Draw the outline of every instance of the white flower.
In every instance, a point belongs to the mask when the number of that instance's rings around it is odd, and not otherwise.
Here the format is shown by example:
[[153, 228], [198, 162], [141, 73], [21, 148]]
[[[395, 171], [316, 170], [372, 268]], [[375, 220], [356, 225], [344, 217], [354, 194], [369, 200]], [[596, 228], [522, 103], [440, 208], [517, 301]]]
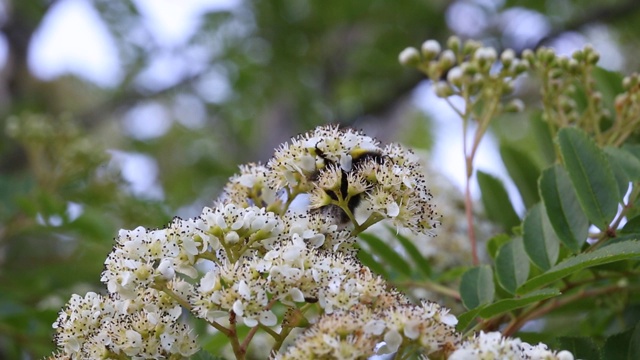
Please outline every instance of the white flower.
[[384, 341], [385, 341], [388, 353], [391, 353], [397, 351], [397, 350], [402, 343], [403, 339], [403, 338], [396, 330], [392, 330], [392, 331], [387, 332], [384, 337]]

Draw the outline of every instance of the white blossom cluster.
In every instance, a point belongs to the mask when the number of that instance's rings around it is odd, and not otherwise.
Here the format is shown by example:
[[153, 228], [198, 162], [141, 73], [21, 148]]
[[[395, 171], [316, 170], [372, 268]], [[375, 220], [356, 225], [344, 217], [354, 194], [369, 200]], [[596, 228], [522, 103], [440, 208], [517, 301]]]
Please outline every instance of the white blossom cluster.
[[50, 359], [100, 359], [128, 357], [142, 359], [172, 358], [176, 359], [187, 358], [192, 355], [199, 349], [195, 335], [187, 326], [177, 321], [182, 312], [182, 308], [168, 296], [156, 290], [150, 289], [141, 292], [132, 300], [120, 298], [116, 293], [107, 297], [91, 292], [82, 297], [74, 294], [66, 306], [62, 311], [53, 326], [57, 331], [55, 341], [60, 351]]
[[355, 305], [348, 311], [341, 310], [329, 315], [322, 316], [315, 325], [299, 337], [295, 343], [285, 353], [273, 356], [278, 360], [310, 359], [316, 356], [333, 359], [362, 359], [375, 355], [395, 353], [405, 347], [416, 347], [420, 349], [419, 353], [426, 356], [439, 352], [444, 353], [460, 344], [460, 336], [455, 330], [456, 318], [445, 309], [432, 302], [424, 302], [420, 305], [414, 305], [401, 295], [387, 292], [379, 297], [376, 308]]
[[[307, 359], [316, 356], [344, 359], [415, 349], [425, 356], [436, 353], [446, 357], [461, 345], [460, 336], [455, 330], [456, 319], [448, 310], [430, 301], [414, 305], [356, 259], [355, 235], [383, 219], [399, 228], [419, 234], [426, 234], [436, 225], [431, 199], [422, 170], [413, 154], [397, 145], [380, 146], [377, 141], [358, 132], [328, 126], [294, 138], [291, 145], [283, 145], [267, 165], [251, 164], [241, 167], [241, 174], [232, 177], [214, 206], [204, 208], [199, 216], [189, 219], [176, 218], [163, 229], [120, 230], [101, 277], [109, 292], [106, 297], [91, 292], [84, 297], [74, 294], [54, 324], [58, 351], [51, 359], [117, 358], [154, 359], [186, 359], [200, 350], [195, 335], [180, 317], [185, 310], [228, 336], [237, 336], [236, 325], [252, 328], [251, 336], [262, 329], [281, 343], [294, 327], [309, 327], [292, 346], [271, 354], [281, 359]], [[294, 211], [291, 206], [295, 198], [303, 194], [309, 195], [309, 209]], [[246, 343], [236, 338], [234, 352], [244, 354]], [[298, 322], [285, 314], [298, 314]]]
[[481, 332], [473, 338], [463, 343], [448, 359], [451, 360], [466, 360], [470, 359], [485, 360], [493, 360], [497, 359], [512, 360], [574, 360], [574, 355], [570, 352], [565, 350], [557, 352], [548, 349], [545, 344], [531, 345], [516, 338], [503, 337], [501, 333], [497, 332], [491, 332], [487, 333]]
[[[292, 139], [290, 144], [285, 144], [280, 147], [267, 165], [271, 171], [266, 174], [266, 182], [271, 190], [278, 192], [284, 191], [290, 197], [302, 193], [310, 193], [311, 208], [323, 211], [326, 216], [335, 218], [338, 223], [350, 223], [355, 226], [368, 225], [388, 218], [397, 228], [406, 228], [416, 233], [429, 233], [437, 224], [430, 194], [421, 167], [413, 153], [396, 144], [381, 147], [377, 141], [357, 131], [329, 126], [320, 128]], [[360, 214], [354, 214], [357, 208], [362, 209]]]
[[228, 315], [231, 310], [244, 321], [245, 325], [252, 327], [260, 323], [267, 326], [277, 325], [277, 318], [269, 308], [268, 303], [275, 300], [287, 305], [309, 302], [316, 303], [328, 314], [338, 310], [346, 310], [358, 304], [372, 302], [380, 295], [386, 291], [384, 281], [353, 258], [342, 254], [319, 251], [307, 246], [303, 237], [294, 233], [290, 241], [277, 245], [262, 257], [256, 257], [234, 264], [226, 264], [206, 273], [190, 301], [196, 316], [212, 321]]

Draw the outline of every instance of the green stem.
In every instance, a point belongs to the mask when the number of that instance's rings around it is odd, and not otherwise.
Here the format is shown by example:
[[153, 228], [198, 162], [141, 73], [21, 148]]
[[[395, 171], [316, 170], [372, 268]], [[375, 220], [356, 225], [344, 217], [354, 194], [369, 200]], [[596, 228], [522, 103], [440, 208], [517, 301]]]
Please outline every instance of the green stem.
[[229, 322], [230, 323], [229, 332], [227, 335], [230, 341], [233, 351], [236, 356], [236, 359], [241, 360], [245, 360], [246, 351], [247, 350], [243, 349], [239, 342], [236, 325], [236, 315], [234, 311], [230, 311]]
[[462, 115], [463, 125], [463, 151], [465, 158], [466, 177], [465, 184], [465, 212], [467, 223], [467, 232], [471, 244], [473, 264], [478, 265], [479, 263], [473, 217], [473, 205], [471, 197], [470, 186], [471, 179], [473, 172], [473, 158], [468, 151], [468, 133], [469, 123], [472, 112], [472, 108], [473, 104], [469, 92], [468, 87], [462, 86], [462, 94], [465, 104], [465, 111]]
[[622, 209], [616, 218], [612, 223], [606, 230], [601, 232], [600, 235], [595, 243], [584, 252], [589, 252], [593, 251], [599, 247], [604, 243], [611, 238], [615, 236], [615, 231], [619, 226], [621, 222], [626, 216], [629, 211], [634, 207], [635, 202], [640, 195], [640, 183], [632, 184], [633, 188], [629, 197], [629, 201], [622, 208]]

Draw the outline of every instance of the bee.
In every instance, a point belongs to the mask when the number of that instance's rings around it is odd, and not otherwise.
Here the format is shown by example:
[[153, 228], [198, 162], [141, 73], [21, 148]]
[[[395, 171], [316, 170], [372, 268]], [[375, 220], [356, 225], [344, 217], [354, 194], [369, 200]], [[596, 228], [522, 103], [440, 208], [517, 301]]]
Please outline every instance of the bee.
[[[380, 150], [356, 150], [351, 153], [351, 166], [348, 171], [339, 166], [336, 162], [328, 158], [324, 152], [318, 146], [319, 142], [315, 144], [315, 155], [319, 157], [323, 160], [325, 166], [312, 174], [309, 178], [312, 182], [318, 180], [321, 171], [330, 167], [340, 171], [340, 182], [339, 193], [332, 190], [325, 190], [326, 194], [335, 202], [348, 197], [349, 179], [348, 173], [358, 172], [363, 169], [365, 164], [371, 161], [381, 165], [385, 162], [386, 158]], [[318, 209], [328, 216], [333, 217], [338, 225], [347, 225], [351, 220], [345, 211], [341, 207], [331, 204]], [[353, 195], [349, 199], [347, 206], [352, 214], [361, 203], [363, 196], [367, 193], [365, 192]]]

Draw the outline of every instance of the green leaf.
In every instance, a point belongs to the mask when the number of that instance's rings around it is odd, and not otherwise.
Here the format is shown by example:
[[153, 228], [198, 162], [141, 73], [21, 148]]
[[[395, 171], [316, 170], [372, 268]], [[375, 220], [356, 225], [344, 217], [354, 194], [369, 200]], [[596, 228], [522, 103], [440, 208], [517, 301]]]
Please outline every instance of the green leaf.
[[535, 111], [530, 118], [530, 122], [534, 136], [536, 140], [538, 151], [544, 167], [552, 165], [556, 160], [555, 145], [550, 131], [548, 122], [543, 119], [542, 111]]
[[559, 337], [559, 348], [563, 350], [567, 350], [571, 352], [576, 359], [589, 360], [598, 360], [601, 358], [599, 356], [600, 352], [597, 346], [591, 338], [585, 337]]
[[510, 236], [506, 234], [498, 234], [488, 240], [486, 245], [489, 256], [493, 259], [495, 259], [495, 258], [498, 253], [498, 251], [503, 245], [511, 240]]
[[502, 246], [497, 254], [495, 262], [497, 278], [501, 286], [511, 294], [515, 294], [517, 288], [526, 281], [529, 273], [529, 260], [525, 252], [522, 238], [517, 237]]
[[509, 198], [508, 194], [501, 181], [498, 178], [478, 170], [477, 175], [478, 183], [481, 191], [483, 204], [488, 217], [492, 220], [503, 225], [505, 230], [510, 232], [512, 228], [520, 224], [520, 219], [515, 211]]
[[541, 172], [537, 164], [524, 152], [508, 144], [502, 144], [500, 147], [500, 154], [507, 170], [510, 176], [513, 180], [519, 191], [526, 208], [529, 208], [540, 200], [538, 191], [537, 182]]
[[523, 238], [525, 250], [531, 261], [538, 267], [543, 270], [547, 270], [556, 263], [558, 258], [560, 241], [555, 232], [541, 203], [534, 205], [525, 218], [523, 228]]
[[617, 243], [599, 248], [592, 252], [580, 254], [565, 260], [553, 267], [548, 271], [529, 280], [520, 286], [517, 290], [517, 294], [525, 294], [539, 287], [563, 278], [585, 268], [618, 261], [640, 257], [640, 241], [624, 241], [626, 242]]
[[621, 333], [613, 335], [607, 338], [602, 349], [602, 359], [634, 360], [640, 352], [640, 348], [638, 348], [640, 340], [640, 322], [635, 327]]
[[636, 324], [636, 325], [631, 337], [629, 345], [629, 352], [630, 356], [634, 356], [637, 358], [638, 354], [640, 354], [640, 323]]
[[442, 283], [457, 281], [460, 277], [471, 268], [468, 266], [458, 266], [449, 269], [435, 276], [434, 281]]
[[630, 181], [636, 181], [640, 180], [640, 159], [628, 150], [623, 148], [607, 147], [603, 148], [608, 157], [610, 162], [614, 162], [620, 166], [628, 177]]
[[565, 166], [576, 191], [581, 206], [589, 220], [602, 230], [606, 229], [617, 213], [618, 204], [621, 200], [617, 183], [612, 170], [603, 152], [589, 136], [582, 130], [575, 128], [563, 128], [558, 133], [558, 139]]
[[481, 306], [463, 313], [463, 314], [457, 316], [458, 322], [456, 325], [456, 330], [459, 332], [463, 332], [476, 317], [478, 317], [479, 312], [485, 307]]
[[613, 159], [608, 155], [607, 156], [609, 159], [609, 164], [611, 168], [618, 186], [619, 197], [622, 199], [626, 194], [629, 188], [630, 184], [630, 179], [628, 175], [619, 163]]
[[575, 253], [579, 252], [582, 245], [586, 239], [588, 234], [589, 223], [587, 218], [579, 204], [577, 197], [566, 170], [559, 165], [556, 165], [545, 170], [540, 178], [539, 187], [544, 206], [549, 220], [556, 234], [562, 243]]
[[383, 265], [377, 261], [364, 249], [359, 250], [357, 256], [361, 263], [371, 269], [375, 273], [381, 276], [386, 279], [390, 279], [390, 275]]
[[561, 295], [560, 291], [556, 289], [541, 289], [517, 298], [503, 299], [495, 302], [482, 308], [478, 315], [483, 318], [489, 318], [509, 312], [516, 309], [521, 308], [533, 303], [546, 299]]
[[411, 269], [410, 264], [401, 257], [397, 252], [381, 239], [370, 233], [363, 233], [359, 235], [369, 246], [372, 252], [386, 262], [393, 269], [398, 271], [408, 277], [411, 277]]
[[465, 307], [470, 310], [493, 301], [495, 292], [495, 287], [491, 267], [487, 265], [484, 265], [472, 268], [462, 275], [460, 287], [460, 294]]
[[625, 234], [640, 233], [640, 215], [638, 215], [628, 220], [627, 222], [622, 229], [618, 230], [618, 234]]
[[416, 268], [427, 278], [431, 278], [432, 272], [429, 262], [429, 260], [422, 256], [422, 255], [418, 249], [412, 241], [406, 237], [402, 235], [397, 233], [393, 228], [388, 228], [392, 235], [396, 237], [414, 263]]

